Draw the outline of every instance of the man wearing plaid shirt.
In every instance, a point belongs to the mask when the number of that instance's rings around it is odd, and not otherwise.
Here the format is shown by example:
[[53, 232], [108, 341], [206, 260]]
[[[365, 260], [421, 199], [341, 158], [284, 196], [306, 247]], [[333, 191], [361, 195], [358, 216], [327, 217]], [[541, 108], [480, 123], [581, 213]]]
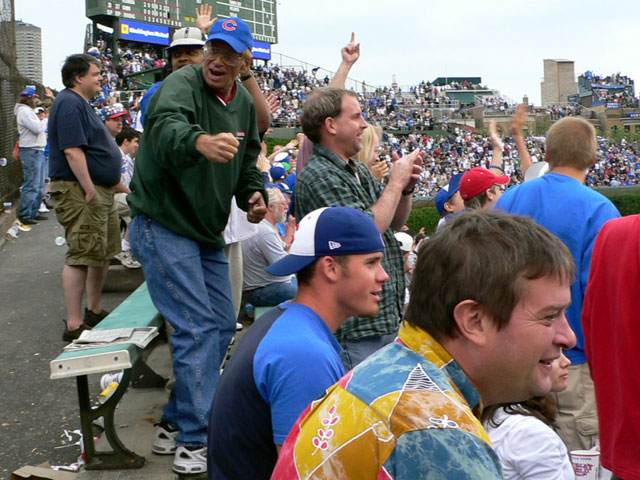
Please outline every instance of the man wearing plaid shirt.
[[391, 341], [396, 335], [403, 312], [404, 282], [403, 258], [399, 243], [394, 237], [393, 232], [403, 226], [411, 212], [413, 191], [422, 171], [422, 160], [424, 152], [416, 150], [401, 158], [394, 154], [387, 185], [383, 188], [371, 174], [366, 166], [351, 158], [362, 148], [361, 135], [367, 127], [357, 96], [353, 92], [335, 88], [323, 88], [315, 91], [305, 102], [302, 120], [304, 133], [314, 144], [313, 154], [308, 164], [296, 180], [295, 193], [295, 217], [300, 218], [318, 208], [337, 205], [356, 208], [371, 216], [382, 234], [385, 245], [383, 265], [390, 278], [383, 288], [379, 312], [375, 318], [351, 317], [335, 334], [344, 349], [341, 355], [346, 371], [351, 369], [370, 354]]

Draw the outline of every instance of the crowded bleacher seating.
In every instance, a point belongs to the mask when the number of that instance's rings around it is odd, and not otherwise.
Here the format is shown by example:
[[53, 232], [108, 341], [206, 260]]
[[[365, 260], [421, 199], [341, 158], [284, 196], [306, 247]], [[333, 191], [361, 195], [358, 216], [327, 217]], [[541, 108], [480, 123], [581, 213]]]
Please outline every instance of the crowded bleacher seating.
[[[363, 83], [363, 92], [358, 92], [367, 122], [383, 126], [384, 132], [380, 147], [381, 159], [390, 163], [392, 152], [404, 154], [418, 147], [426, 150], [425, 168], [416, 192], [416, 197], [431, 197], [446, 184], [451, 176], [477, 166], [487, 166], [493, 157], [489, 136], [453, 125], [456, 119], [469, 119], [472, 106], [482, 106], [491, 114], [512, 115], [515, 104], [498, 94], [477, 96], [475, 103], [463, 103], [448, 96], [448, 92], [463, 90], [487, 90], [486, 86], [464, 80], [453, 80], [441, 86], [424, 80], [418, 84], [402, 88], [395, 85], [373, 88]], [[272, 62], [264, 64], [256, 62], [254, 74], [263, 92], [276, 94], [281, 106], [273, 115], [272, 127], [299, 128], [304, 100], [314, 89], [328, 86], [330, 76], [318, 68], [286, 67]], [[165, 61], [157, 47], [122, 41], [119, 45], [120, 64], [114, 64], [108, 34], [104, 33], [104, 38], [88, 48], [87, 52], [97, 57], [103, 63], [104, 95], [107, 103], [116, 102], [119, 90], [126, 90], [128, 85], [127, 75], [164, 65]], [[638, 144], [624, 140], [620, 143], [600, 137], [597, 161], [587, 174], [587, 184], [594, 187], [607, 186], [636, 185], [640, 176], [640, 165], [637, 160]], [[523, 178], [514, 141], [507, 136], [503, 158], [505, 173], [512, 177], [512, 182], [519, 183]], [[602, 77], [587, 71], [579, 80], [596, 86], [633, 85], [633, 81], [621, 75]], [[582, 106], [574, 104], [556, 104], [547, 107], [552, 120], [581, 114]], [[544, 137], [528, 137], [528, 146], [533, 162], [544, 160]], [[626, 105], [638, 101], [622, 92], [613, 91], [605, 100]], [[432, 115], [433, 109], [448, 109], [449, 116], [435, 119]], [[439, 128], [444, 134], [434, 136], [425, 132]], [[133, 118], [136, 109], [132, 102], [130, 110]]]

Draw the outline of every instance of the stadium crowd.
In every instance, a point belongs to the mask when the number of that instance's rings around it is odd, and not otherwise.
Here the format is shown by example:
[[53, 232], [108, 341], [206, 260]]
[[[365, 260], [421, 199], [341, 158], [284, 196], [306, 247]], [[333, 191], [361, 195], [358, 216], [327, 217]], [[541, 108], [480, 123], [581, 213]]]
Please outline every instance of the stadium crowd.
[[[418, 147], [426, 151], [425, 168], [417, 187], [416, 197], [431, 197], [455, 174], [476, 166], [489, 165], [493, 156], [489, 136], [471, 133], [431, 118], [432, 108], [449, 108], [464, 119], [472, 106], [461, 104], [447, 96], [448, 90], [484, 90], [488, 87], [466, 81], [453, 81], [439, 87], [424, 81], [404, 89], [391, 86], [379, 87], [372, 91], [359, 93], [363, 106], [363, 113], [368, 122], [382, 126], [383, 132], [380, 149], [382, 159], [390, 163], [392, 152], [407, 153]], [[265, 64], [256, 62], [252, 68], [257, 82], [263, 92], [276, 94], [280, 105], [272, 114], [272, 126], [299, 128], [304, 100], [313, 90], [327, 86], [330, 81], [329, 75], [319, 74], [319, 68], [312, 68], [310, 72], [292, 67], [286, 68], [273, 62]], [[104, 90], [107, 104], [118, 102], [118, 90], [126, 90], [128, 74], [165, 64], [153, 47], [131, 42], [121, 42], [119, 49], [122, 63], [114, 66], [112, 53], [105, 38], [86, 50], [103, 62]], [[609, 139], [599, 137], [598, 159], [587, 175], [587, 184], [593, 187], [635, 185], [640, 182], [640, 166], [637, 161], [638, 143], [624, 140], [619, 144]], [[518, 154], [512, 138], [506, 137], [503, 160], [505, 171], [516, 184], [523, 180]], [[479, 101], [485, 108], [507, 114], [514, 113], [514, 105], [499, 95], [480, 97]], [[572, 105], [551, 105], [548, 110], [553, 120], [580, 114], [580, 107]], [[528, 137], [527, 143], [534, 162], [544, 159], [544, 137]], [[629, 83], [629, 78], [590, 77], [597, 85], [609, 85], [615, 82]], [[137, 99], [133, 98], [128, 106], [132, 124], [136, 125]], [[448, 135], [428, 136], [422, 132], [431, 130], [435, 127], [444, 128]], [[99, 103], [98, 110], [105, 105]]]
[[102, 73], [104, 80], [103, 91], [106, 98], [115, 97], [118, 90], [128, 90], [130, 86], [128, 75], [136, 73], [153, 68], [164, 66], [166, 62], [163, 58], [161, 50], [156, 46], [149, 44], [143, 44], [121, 40], [118, 43], [118, 54], [120, 61], [115, 63], [110, 39], [111, 35], [101, 31], [95, 43], [86, 47], [85, 51], [99, 60], [102, 65]]

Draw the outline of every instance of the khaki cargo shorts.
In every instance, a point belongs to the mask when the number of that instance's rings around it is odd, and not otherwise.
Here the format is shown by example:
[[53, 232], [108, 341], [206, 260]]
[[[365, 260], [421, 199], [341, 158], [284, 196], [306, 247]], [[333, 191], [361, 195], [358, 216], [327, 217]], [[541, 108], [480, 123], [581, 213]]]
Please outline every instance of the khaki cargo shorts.
[[112, 189], [96, 185], [96, 194], [91, 201], [85, 202], [85, 192], [78, 182], [63, 180], [55, 180], [51, 182], [50, 192], [58, 221], [64, 227], [68, 248], [66, 259], [66, 264], [72, 266], [85, 266], [102, 267], [105, 262], [121, 252], [121, 243], [118, 214]]

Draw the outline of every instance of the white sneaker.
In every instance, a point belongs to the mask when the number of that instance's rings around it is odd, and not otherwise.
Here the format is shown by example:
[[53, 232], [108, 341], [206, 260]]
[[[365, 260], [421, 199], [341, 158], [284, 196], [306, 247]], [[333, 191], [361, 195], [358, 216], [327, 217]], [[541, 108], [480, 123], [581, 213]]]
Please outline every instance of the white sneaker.
[[175, 438], [179, 432], [178, 430], [172, 431], [166, 429], [159, 424], [156, 424], [156, 428], [155, 437], [152, 444], [152, 452], [159, 455], [167, 455], [174, 454], [176, 450]]
[[132, 269], [137, 269], [141, 268], [141, 265], [133, 256], [130, 249], [126, 251], [123, 251], [115, 256], [115, 257], [121, 264], [127, 268]]
[[181, 446], [176, 449], [173, 465], [173, 472], [180, 474], [196, 474], [205, 473], [207, 470], [207, 447], [203, 447], [195, 451], [191, 451], [184, 447]]
[[43, 202], [42, 202], [39, 208], [39, 213], [46, 213], [50, 211]]
[[237, 322], [236, 325], [236, 331], [239, 331], [243, 329], [243, 324], [239, 322]]

